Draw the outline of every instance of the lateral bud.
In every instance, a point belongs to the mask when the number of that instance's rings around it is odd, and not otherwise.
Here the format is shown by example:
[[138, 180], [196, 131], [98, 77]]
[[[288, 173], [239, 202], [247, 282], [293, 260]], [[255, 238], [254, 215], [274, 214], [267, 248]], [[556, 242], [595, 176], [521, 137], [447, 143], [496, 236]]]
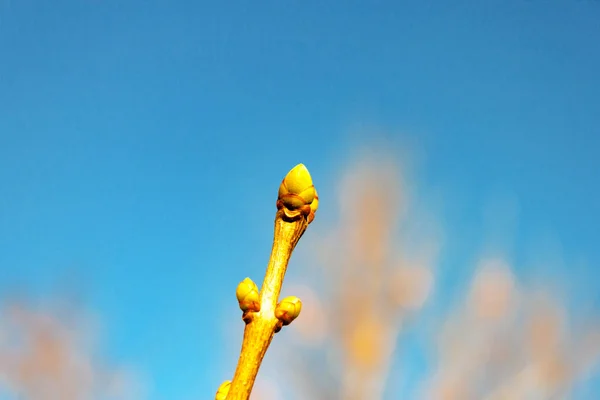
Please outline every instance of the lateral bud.
[[239, 305], [240, 309], [244, 312], [253, 311], [257, 312], [260, 311], [260, 301], [258, 288], [256, 284], [248, 277], [241, 281], [238, 285], [236, 291], [236, 295]]
[[299, 316], [300, 312], [301, 312], [302, 304], [299, 298], [294, 296], [290, 296], [281, 300], [281, 301], [277, 306], [275, 310], [275, 316], [282, 324], [284, 326], [288, 325]]
[[231, 384], [231, 380], [225, 380], [219, 387], [217, 391], [215, 396], [215, 400], [226, 400], [228, 394], [230, 389]]

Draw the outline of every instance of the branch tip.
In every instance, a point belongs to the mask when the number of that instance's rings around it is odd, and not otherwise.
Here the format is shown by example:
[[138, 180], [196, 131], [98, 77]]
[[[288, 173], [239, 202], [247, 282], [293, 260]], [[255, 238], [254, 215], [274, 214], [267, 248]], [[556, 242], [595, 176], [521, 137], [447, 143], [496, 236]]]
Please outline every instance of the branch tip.
[[303, 164], [299, 164], [291, 170], [290, 170], [283, 180], [279, 188], [278, 199], [282, 204], [284, 206], [290, 210], [297, 210], [306, 206], [310, 206], [315, 198], [316, 192], [312, 180], [312, 178], [307, 168]]

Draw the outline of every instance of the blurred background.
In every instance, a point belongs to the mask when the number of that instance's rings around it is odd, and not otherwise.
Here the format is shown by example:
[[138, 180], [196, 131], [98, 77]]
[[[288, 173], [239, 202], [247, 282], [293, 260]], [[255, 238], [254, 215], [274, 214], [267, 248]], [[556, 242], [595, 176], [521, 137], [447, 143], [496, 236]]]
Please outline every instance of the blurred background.
[[596, 399], [600, 394], [599, 226], [600, 118], [600, 3], [594, 0], [410, 2], [372, 1], [217, 3], [184, 1], [0, 0], [0, 399], [68, 400], [91, 399], [211, 399], [222, 380], [232, 378], [244, 329], [233, 291], [246, 275], [261, 283], [270, 251], [277, 187], [288, 170], [301, 161], [308, 166], [320, 195], [320, 210], [292, 257], [282, 295], [297, 295], [305, 302], [301, 317], [275, 337], [261, 370], [254, 400], [297, 399]]

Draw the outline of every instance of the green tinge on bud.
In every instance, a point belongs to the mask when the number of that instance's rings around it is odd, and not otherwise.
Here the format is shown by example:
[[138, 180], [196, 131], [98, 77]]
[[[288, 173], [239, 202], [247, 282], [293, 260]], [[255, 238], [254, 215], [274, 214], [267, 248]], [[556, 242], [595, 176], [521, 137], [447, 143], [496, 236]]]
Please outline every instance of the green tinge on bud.
[[243, 281], [238, 284], [236, 291], [236, 296], [238, 300], [240, 308], [243, 312], [250, 311], [260, 311], [260, 303], [258, 287], [251, 279], [247, 277]]
[[219, 387], [217, 391], [215, 396], [215, 400], [225, 400], [229, 392], [231, 384], [231, 381], [227, 380], [226, 379]]
[[299, 298], [294, 296], [290, 296], [283, 299], [277, 306], [275, 310], [275, 314], [276, 318], [282, 321], [283, 325], [289, 325], [292, 321], [298, 317], [301, 311], [302, 304]]
[[309, 172], [303, 164], [297, 164], [286, 176], [283, 180], [280, 186], [278, 195], [286, 207], [293, 210], [297, 209], [305, 205], [310, 205], [313, 201], [316, 195], [316, 192]]
[[317, 211], [319, 203], [319, 199], [316, 190], [315, 191], [315, 197], [313, 201], [310, 205], [310, 213], [308, 216], [307, 220], [309, 224], [314, 220], [316, 211]]
[[311, 204], [310, 203], [311, 212], [314, 213], [317, 211], [319, 203], [319, 200], [317, 191], [315, 189], [315, 193], [314, 198]]

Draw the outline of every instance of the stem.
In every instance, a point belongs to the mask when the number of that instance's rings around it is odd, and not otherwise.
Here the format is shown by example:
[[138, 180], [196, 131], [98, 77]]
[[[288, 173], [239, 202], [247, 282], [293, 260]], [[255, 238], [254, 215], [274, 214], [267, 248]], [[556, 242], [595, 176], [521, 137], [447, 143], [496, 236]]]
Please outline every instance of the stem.
[[246, 317], [247, 323], [244, 332], [242, 347], [237, 367], [226, 400], [248, 400], [262, 361], [276, 331], [281, 327], [281, 323], [275, 316], [275, 310], [289, 260], [295, 247], [308, 226], [307, 217], [297, 212], [292, 214], [284, 208], [280, 208], [276, 215], [272, 250], [260, 294], [260, 312], [249, 312]]

